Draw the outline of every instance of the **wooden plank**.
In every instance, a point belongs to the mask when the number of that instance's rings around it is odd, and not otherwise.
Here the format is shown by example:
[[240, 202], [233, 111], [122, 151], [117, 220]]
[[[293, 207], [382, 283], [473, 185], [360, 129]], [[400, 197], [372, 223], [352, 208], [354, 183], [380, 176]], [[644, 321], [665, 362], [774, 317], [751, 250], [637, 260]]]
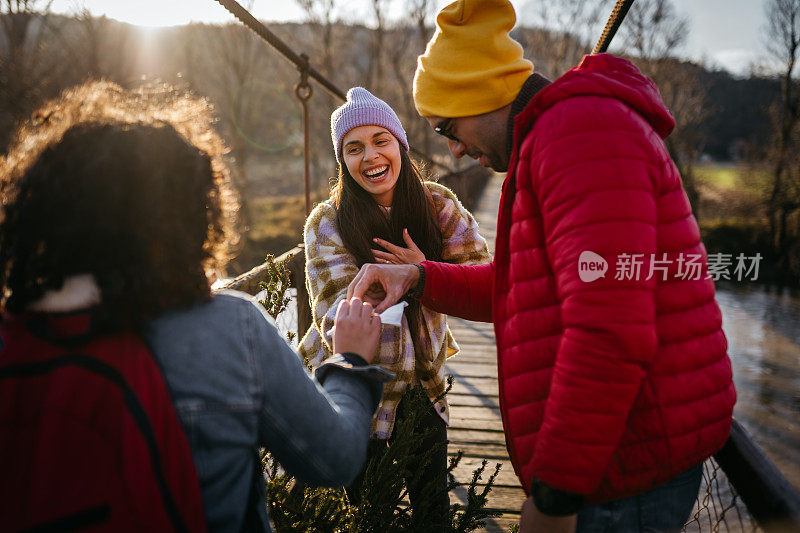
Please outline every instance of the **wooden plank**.
[[497, 422], [502, 427], [499, 407], [477, 406], [466, 406], [454, 403], [450, 400], [451, 416], [451, 425], [455, 426], [463, 424], [468, 424], [467, 420], [492, 420]]
[[468, 333], [454, 331], [453, 334], [457, 343], [463, 352], [466, 351], [473, 351], [479, 354], [488, 353], [492, 353], [496, 354], [496, 345], [494, 337], [479, 335], [472, 332]]
[[458, 361], [460, 362], [447, 364], [445, 368], [445, 374], [453, 376], [454, 380], [482, 379], [493, 380], [496, 382], [497, 376], [496, 364], [487, 362], [476, 362]]
[[451, 330], [479, 332], [494, 335], [494, 323], [484, 322], [472, 321], [456, 316], [448, 316], [448, 324]]
[[489, 380], [478, 378], [472, 378], [468, 379], [458, 379], [454, 380], [453, 386], [448, 394], [448, 398], [460, 395], [477, 395], [494, 398], [496, 402], [499, 401], [497, 379]]
[[[496, 464], [500, 462], [501, 466], [500, 471], [495, 479], [496, 486], [519, 487], [519, 481], [509, 460], [490, 460], [479, 481], [485, 483], [493, 472]], [[478, 458], [464, 457], [462, 459], [454, 470], [455, 478], [463, 482], [467, 482], [471, 480], [475, 470], [481, 466], [482, 460]]]
[[477, 396], [469, 394], [456, 394], [450, 393], [448, 396], [448, 401], [451, 405], [470, 406], [477, 407], [481, 406], [486, 407], [495, 407], [499, 408], [498, 398], [496, 396], [492, 397], [484, 396]]
[[479, 363], [492, 364], [496, 366], [497, 359], [496, 350], [494, 347], [482, 344], [469, 345], [471, 344], [460, 344], [461, 351], [456, 354], [452, 359], [453, 361], [475, 363]]
[[454, 455], [458, 450], [463, 451], [465, 456], [482, 459], [495, 460], [508, 460], [507, 450], [505, 444], [495, 444], [487, 443], [475, 444], [467, 442], [450, 442], [448, 449], [448, 455]]
[[502, 432], [503, 430], [501, 421], [494, 418], [488, 419], [463, 419], [451, 420], [450, 426], [449, 430], [488, 430]]
[[448, 439], [451, 443], [451, 446], [463, 443], [480, 444], [490, 444], [499, 445], [505, 447], [506, 443], [505, 438], [505, 434], [501, 431], [486, 430], [478, 428], [472, 429], [466, 429], [450, 428], [448, 431]]
[[449, 360], [446, 364], [446, 373], [451, 373], [456, 377], [462, 375], [467, 376], [497, 377], [497, 365], [495, 359], [476, 359], [457, 357]]

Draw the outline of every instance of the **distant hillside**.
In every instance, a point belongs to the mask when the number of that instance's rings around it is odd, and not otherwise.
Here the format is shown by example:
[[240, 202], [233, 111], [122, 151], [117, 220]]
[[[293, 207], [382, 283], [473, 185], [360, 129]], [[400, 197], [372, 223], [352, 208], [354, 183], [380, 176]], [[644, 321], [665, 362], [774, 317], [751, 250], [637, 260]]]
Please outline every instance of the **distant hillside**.
[[[219, 26], [196, 24], [158, 30], [144, 29], [106, 19], [83, 19], [51, 14], [44, 19], [33, 16], [27, 35], [41, 46], [39, 57], [26, 57], [30, 88], [20, 91], [9, 69], [13, 61], [0, 61], [0, 131], [10, 131], [10, 123], [43, 99], [87, 77], [103, 77], [129, 85], [146, 77], [186, 85], [216, 101], [223, 119], [223, 126], [235, 146], [237, 136], [255, 153], [295, 153], [299, 139], [287, 132], [278, 140], [274, 134], [299, 124], [293, 89], [298, 72], [275, 52], [237, 24]], [[356, 85], [366, 85], [395, 106], [408, 128], [412, 143], [445, 155], [439, 143], [431, 143], [425, 125], [416, 115], [410, 95], [410, 85], [417, 57], [425, 41], [414, 27], [391, 28], [380, 40], [379, 58], [375, 58], [373, 31], [365, 27], [336, 24], [330, 28], [328, 43], [323, 42], [326, 28], [317, 25], [290, 23], [269, 23], [269, 27], [285, 39], [296, 51], [309, 53], [312, 63], [343, 89]], [[720, 160], [730, 159], [739, 144], [763, 138], [766, 111], [778, 93], [777, 81], [761, 78], [738, 79], [725, 72], [708, 71], [698, 65], [682, 63], [707, 85], [711, 112], [701, 128], [707, 140], [703, 151]], [[544, 74], [554, 78], [579, 59], [582, 49], [568, 37], [541, 29], [520, 27], [513, 31], [528, 55]], [[327, 139], [327, 115], [337, 102], [317, 87], [315, 114], [315, 148], [322, 150]], [[9, 40], [0, 38], [0, 55], [8, 56]], [[251, 114], [260, 110], [264, 114], [255, 122]], [[8, 140], [0, 133], [0, 148]]]
[[775, 79], [755, 77], [751, 78], [737, 78], [724, 71], [703, 71], [702, 75], [708, 87], [710, 101], [714, 107], [714, 113], [705, 121], [703, 129], [708, 139], [704, 151], [717, 160], [728, 160], [732, 157], [741, 156], [742, 144], [756, 144], [769, 138], [768, 110], [780, 93], [780, 82]]

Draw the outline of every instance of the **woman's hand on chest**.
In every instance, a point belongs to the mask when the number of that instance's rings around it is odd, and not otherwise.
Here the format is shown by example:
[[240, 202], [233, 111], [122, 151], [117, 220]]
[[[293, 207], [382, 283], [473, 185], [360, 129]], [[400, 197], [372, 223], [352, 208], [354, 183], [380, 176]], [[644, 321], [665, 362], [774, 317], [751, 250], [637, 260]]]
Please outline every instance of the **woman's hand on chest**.
[[387, 251], [377, 250], [372, 250], [377, 263], [382, 264], [415, 264], [420, 263], [426, 259], [424, 254], [416, 245], [411, 238], [407, 229], [403, 229], [403, 239], [408, 247], [404, 248], [393, 244], [378, 238], [372, 239], [375, 243]]

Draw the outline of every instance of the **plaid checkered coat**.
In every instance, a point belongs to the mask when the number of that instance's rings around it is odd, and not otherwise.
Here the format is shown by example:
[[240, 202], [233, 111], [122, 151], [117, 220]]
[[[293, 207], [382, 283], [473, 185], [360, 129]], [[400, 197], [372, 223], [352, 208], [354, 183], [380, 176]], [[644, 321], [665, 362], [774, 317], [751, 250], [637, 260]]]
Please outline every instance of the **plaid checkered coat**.
[[[325, 359], [332, 356], [332, 337], [330, 333], [338, 304], [346, 295], [347, 287], [359, 270], [354, 257], [347, 251], [338, 232], [335, 208], [329, 200], [318, 205], [312, 212], [306, 222], [304, 234], [306, 253], [306, 283], [311, 300], [313, 324], [300, 342], [300, 353], [316, 367]], [[372, 436], [386, 440], [391, 434], [398, 404], [407, 387], [414, 385], [418, 378], [432, 401], [441, 396], [445, 388], [444, 360], [458, 352], [458, 347], [447, 325], [446, 316], [422, 307], [423, 333], [417, 341], [426, 354], [415, 361], [414, 348], [406, 317], [403, 318], [401, 327], [383, 326], [378, 355], [374, 363], [394, 373], [396, 378], [385, 385], [382, 401], [372, 423]], [[469, 265], [491, 262], [491, 257], [486, 242], [479, 234], [477, 222], [448, 188], [432, 182], [424, 182], [432, 195], [443, 237], [442, 262]], [[434, 407], [445, 422], [449, 423], [449, 413], [446, 399], [440, 399]], [[414, 367], [424, 363], [424, 369]]]

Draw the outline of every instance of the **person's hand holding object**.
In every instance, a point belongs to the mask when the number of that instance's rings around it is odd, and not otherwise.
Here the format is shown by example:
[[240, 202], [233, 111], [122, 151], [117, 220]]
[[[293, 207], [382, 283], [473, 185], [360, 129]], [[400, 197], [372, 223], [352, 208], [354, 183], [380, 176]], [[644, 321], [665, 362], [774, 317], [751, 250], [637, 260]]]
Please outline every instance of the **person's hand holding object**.
[[[416, 265], [389, 265], [366, 264], [361, 267], [359, 272], [348, 287], [347, 298], [356, 298], [363, 299], [366, 295], [372, 303], [376, 303], [375, 312], [380, 313], [398, 302], [419, 280], [420, 272]], [[383, 294], [382, 299], [378, 299], [377, 295]]]
[[348, 299], [339, 302], [335, 319], [335, 326], [333, 332], [333, 345], [335, 353], [351, 352], [362, 357], [367, 363], [371, 363], [377, 352], [381, 330], [381, 322], [379, 316], [373, 312], [373, 307], [369, 303], [363, 302], [358, 298]]

